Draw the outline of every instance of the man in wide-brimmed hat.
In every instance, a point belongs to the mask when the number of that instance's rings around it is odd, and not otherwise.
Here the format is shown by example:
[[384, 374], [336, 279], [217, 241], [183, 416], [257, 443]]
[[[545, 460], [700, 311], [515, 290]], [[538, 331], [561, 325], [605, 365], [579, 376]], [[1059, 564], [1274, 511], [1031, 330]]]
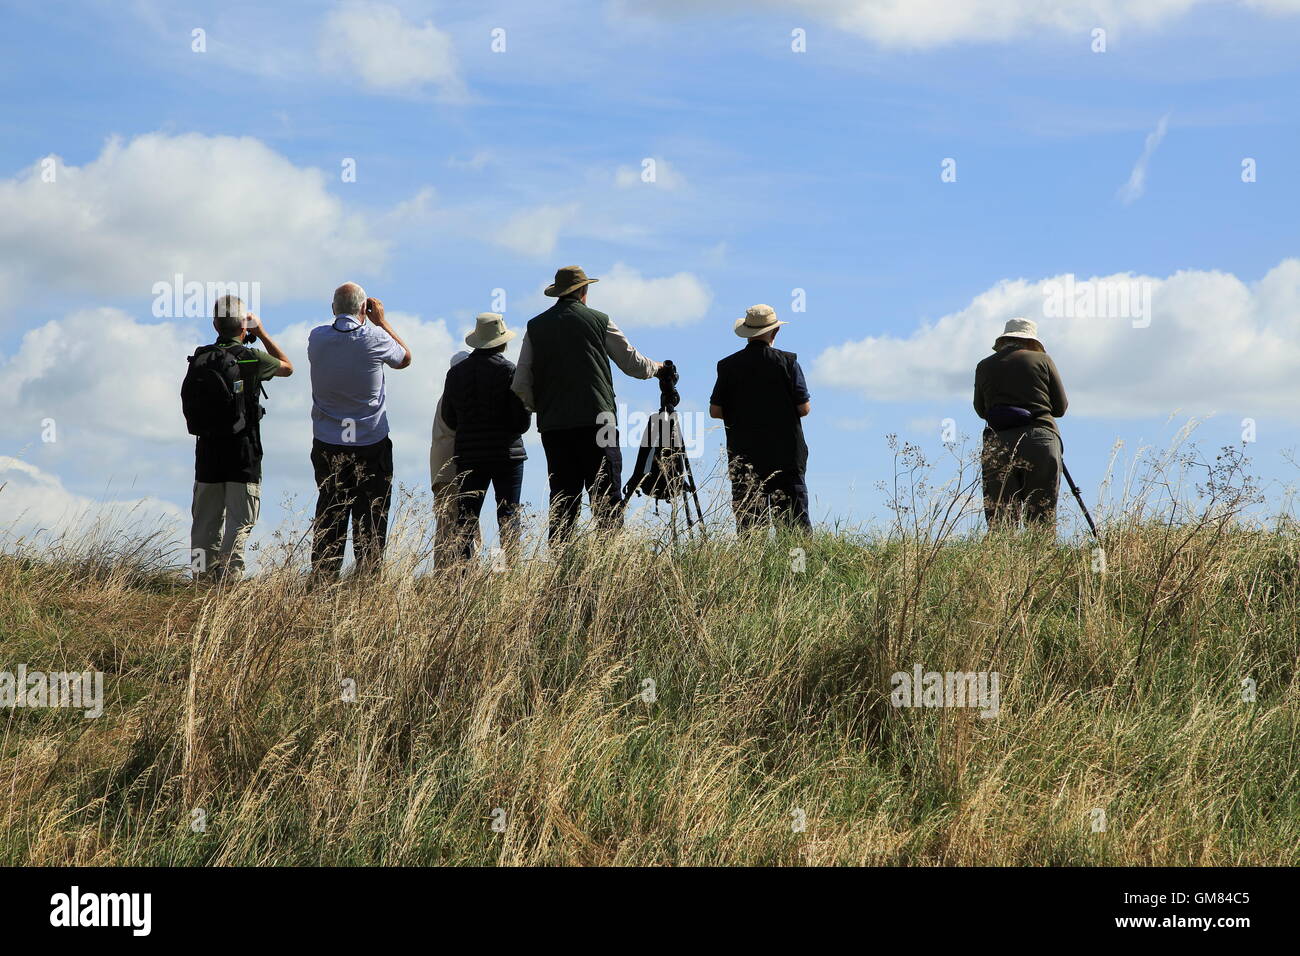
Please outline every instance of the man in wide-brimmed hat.
[[987, 423], [983, 436], [982, 463], [985, 514], [989, 527], [1017, 525], [1022, 515], [1029, 522], [1052, 529], [1055, 525], [1055, 511], [1062, 469], [1061, 440], [1055, 419], [1065, 414], [1068, 402], [1058, 370], [1039, 340], [1036, 323], [1026, 318], [1012, 318], [992, 345], [995, 352], [978, 363], [975, 374], [974, 409]]
[[601, 527], [617, 527], [621, 522], [621, 460], [610, 361], [632, 378], [650, 379], [662, 365], [641, 355], [607, 315], [586, 306], [588, 286], [600, 280], [589, 278], [578, 265], [558, 269], [553, 283], [543, 291], [558, 302], [528, 322], [512, 387], [529, 409], [536, 411], [550, 478], [550, 539], [554, 541], [567, 535], [579, 515], [584, 488], [590, 496], [593, 515]]
[[801, 423], [810, 410], [810, 398], [803, 372], [794, 353], [774, 349], [773, 342], [784, 321], [778, 319], [772, 307], [762, 304], [749, 307], [744, 317], [735, 321], [734, 330], [748, 345], [717, 363], [717, 380], [710, 401], [710, 415], [725, 422], [734, 514], [739, 532], [765, 525], [770, 514], [788, 527], [811, 528], [805, 475], [808, 451]]
[[510, 554], [518, 540], [520, 501], [526, 455], [521, 437], [531, 423], [531, 415], [511, 388], [516, 366], [503, 355], [507, 343], [516, 336], [498, 313], [479, 313], [475, 328], [464, 341], [474, 351], [448, 371], [440, 404], [442, 419], [454, 433], [454, 467], [458, 502], [456, 526], [460, 558], [472, 558], [477, 542], [480, 515], [489, 485], [496, 496], [498, 526], [503, 548]]

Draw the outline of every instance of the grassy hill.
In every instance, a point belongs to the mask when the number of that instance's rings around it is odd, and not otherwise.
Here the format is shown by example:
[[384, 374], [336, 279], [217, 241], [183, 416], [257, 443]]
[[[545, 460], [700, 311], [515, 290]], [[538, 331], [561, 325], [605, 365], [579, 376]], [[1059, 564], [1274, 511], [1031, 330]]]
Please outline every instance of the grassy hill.
[[[1299, 538], [1206, 518], [1181, 524], [1134, 521], [1108, 529], [1104, 568], [1091, 545], [1062, 545], [1026, 534], [968, 538], [912, 528], [870, 537], [822, 533], [806, 540], [739, 541], [729, 536], [658, 550], [643, 533], [580, 542], [554, 560], [413, 576], [394, 566], [383, 583], [349, 583], [312, 593], [297, 570], [275, 568], [235, 588], [197, 589], [128, 555], [114, 560], [13, 555], [0, 560], [0, 669], [104, 670], [105, 715], [95, 720], [64, 710], [0, 710], [0, 864], [1300, 864]], [[891, 675], [921, 665], [925, 671], [994, 671], [1001, 677], [998, 716], [963, 707], [911, 708], [891, 705]]]

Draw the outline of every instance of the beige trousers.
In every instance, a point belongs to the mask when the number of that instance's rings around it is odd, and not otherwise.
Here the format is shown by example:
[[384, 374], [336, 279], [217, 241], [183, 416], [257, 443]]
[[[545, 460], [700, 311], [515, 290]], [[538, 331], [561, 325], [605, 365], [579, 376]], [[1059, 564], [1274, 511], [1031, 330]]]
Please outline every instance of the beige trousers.
[[233, 482], [211, 483], [195, 482], [192, 501], [191, 565], [195, 579], [221, 579], [230, 575], [237, 580], [243, 577], [245, 566], [244, 552], [248, 537], [260, 511], [260, 484]]
[[[460, 544], [457, 534], [457, 520], [459, 488], [455, 482], [439, 484], [433, 491], [435, 523], [434, 552], [434, 561], [435, 567], [443, 568], [455, 565], [458, 561]], [[479, 539], [477, 530], [475, 536], [476, 547]]]

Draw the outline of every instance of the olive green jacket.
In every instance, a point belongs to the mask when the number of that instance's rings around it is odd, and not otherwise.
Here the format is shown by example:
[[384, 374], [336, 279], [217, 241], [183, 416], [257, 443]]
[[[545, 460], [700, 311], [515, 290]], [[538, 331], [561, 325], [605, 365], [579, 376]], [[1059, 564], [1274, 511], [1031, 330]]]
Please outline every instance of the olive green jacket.
[[1052, 359], [1045, 353], [1015, 346], [1008, 346], [982, 360], [976, 367], [974, 391], [974, 409], [981, 418], [987, 418], [988, 410], [996, 404], [1025, 408], [1035, 415], [1035, 423], [1059, 432], [1055, 419], [1065, 414], [1068, 404], [1060, 375]]

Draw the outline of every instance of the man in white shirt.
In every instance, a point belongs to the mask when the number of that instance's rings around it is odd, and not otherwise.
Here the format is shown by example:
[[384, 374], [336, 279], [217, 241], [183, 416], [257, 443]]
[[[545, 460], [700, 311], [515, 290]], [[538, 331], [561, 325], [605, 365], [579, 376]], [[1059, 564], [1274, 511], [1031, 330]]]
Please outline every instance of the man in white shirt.
[[379, 569], [386, 539], [393, 470], [392, 448], [387, 420], [384, 366], [401, 370], [411, 365], [412, 353], [385, 318], [383, 305], [354, 283], [344, 283], [333, 296], [334, 322], [312, 329], [307, 346], [313, 397], [313, 466], [318, 492], [312, 553], [313, 576], [320, 582], [337, 580], [351, 520], [354, 555], [360, 570], [375, 571]]

